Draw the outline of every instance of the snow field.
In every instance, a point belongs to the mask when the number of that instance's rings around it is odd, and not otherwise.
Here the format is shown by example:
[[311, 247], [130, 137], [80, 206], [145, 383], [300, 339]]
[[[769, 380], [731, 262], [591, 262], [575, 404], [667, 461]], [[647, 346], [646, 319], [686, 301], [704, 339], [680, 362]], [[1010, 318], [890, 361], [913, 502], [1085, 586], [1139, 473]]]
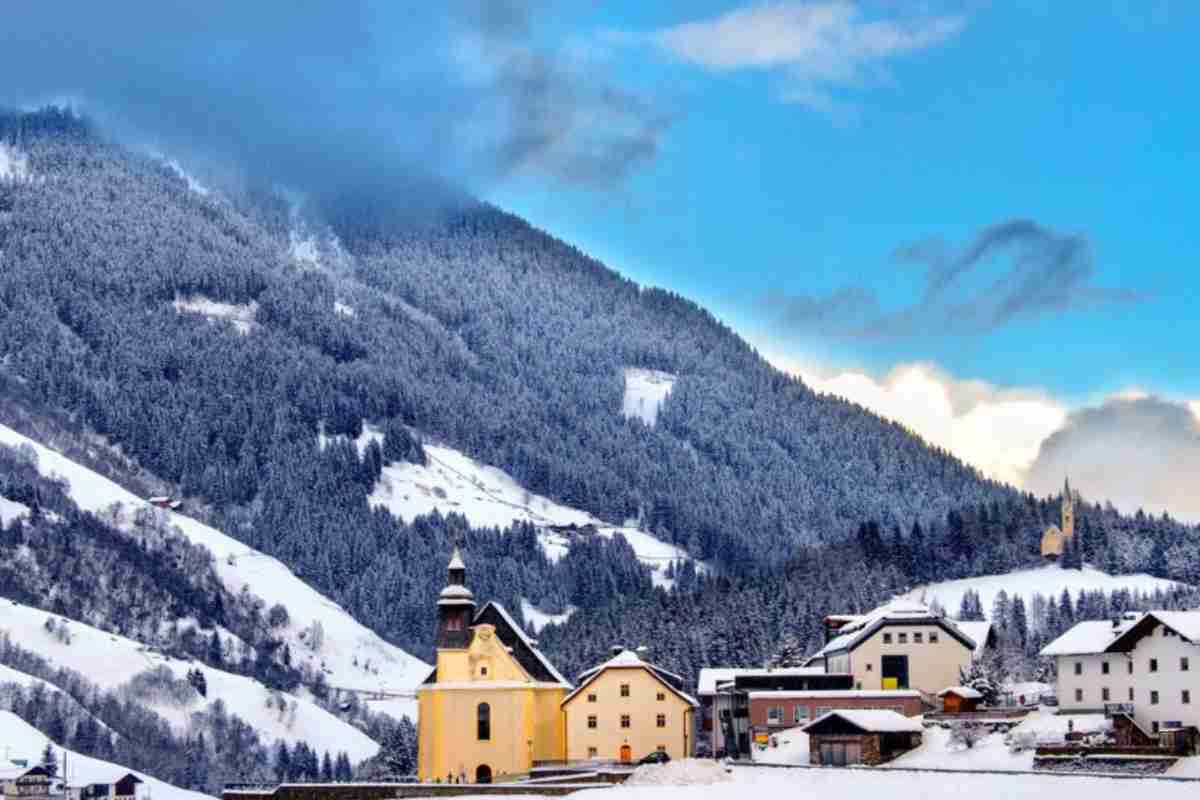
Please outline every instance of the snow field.
[[[369, 499], [370, 505], [384, 508], [400, 519], [407, 520], [438, 511], [444, 515], [452, 512], [464, 515], [474, 528], [505, 528], [516, 522], [529, 522], [544, 529], [550, 526], [595, 526], [598, 535], [609, 538], [619, 533], [625, 537], [639, 558], [653, 570], [656, 585], [669, 585], [670, 581], [663, 574], [671, 561], [681, 562], [691, 559], [685, 551], [632, 527], [610, 525], [587, 513], [532, 493], [501, 469], [483, 464], [450, 447], [426, 443], [424, 448], [430, 462], [427, 466], [403, 462], [388, 464]], [[542, 530], [541, 543], [548, 557], [556, 561], [569, 550], [570, 540], [567, 535], [549, 530]], [[358, 442], [360, 449], [382, 435], [377, 429], [366, 427]]]
[[[251, 548], [185, 515], [157, 509], [194, 544], [202, 545], [214, 554], [216, 571], [227, 589], [237, 595], [245, 585], [269, 606], [279, 602], [287, 608], [291, 622], [276, 633], [290, 648], [294, 664], [308, 663], [314, 670], [324, 670], [328, 683], [335, 688], [402, 693], [412, 691], [428, 674], [430, 666], [389, 643], [353, 619], [345, 610], [306, 584], [277, 560]], [[105, 512], [113, 503], [120, 503], [128, 512], [147, 506], [146, 502], [100, 475], [0, 424], [0, 443], [13, 447], [28, 443], [37, 452], [39, 469], [43, 475], [58, 475], [69, 481], [71, 497], [81, 509], [95, 513]], [[314, 623], [319, 623], [323, 641], [316, 651], [310, 645]], [[413, 699], [410, 716], [415, 720], [417, 702]]]
[[15, 519], [28, 516], [30, 509], [26, 506], [18, 502], [12, 501], [0, 496], [0, 526], [6, 526], [12, 523]]
[[1064, 569], [1056, 564], [1049, 564], [1042, 567], [1008, 573], [936, 583], [914, 589], [905, 598], [928, 603], [939, 602], [949, 615], [954, 615], [960, 607], [963, 595], [970, 590], [978, 591], [985, 616], [990, 616], [996, 595], [1003, 589], [1011, 599], [1014, 595], [1021, 595], [1028, 609], [1035, 594], [1039, 593], [1048, 598], [1052, 596], [1057, 599], [1065, 588], [1069, 590], [1074, 601], [1080, 592], [1101, 590], [1107, 594], [1122, 589], [1152, 592], [1156, 589], [1168, 590], [1175, 582], [1142, 574], [1112, 576], [1091, 567], [1075, 570]]
[[4, 143], [0, 143], [0, 179], [17, 180], [23, 180], [29, 176], [28, 160], [17, 150]]
[[[25, 759], [31, 764], [40, 763], [41, 755], [49, 739], [15, 715], [5, 710], [0, 710], [0, 741], [3, 745], [8, 759]], [[63, 753], [69, 754], [66, 760], [67, 775], [63, 775], [72, 786], [92, 783], [111, 782], [133, 771], [121, 766], [66, 750], [55, 743], [59, 764], [63, 763]], [[179, 788], [142, 773], [134, 772], [150, 789], [149, 795], [156, 800], [211, 800], [208, 795]]]
[[234, 304], [219, 302], [203, 296], [193, 296], [189, 297], [177, 297], [172, 303], [177, 312], [199, 314], [211, 320], [229, 320], [238, 332], [244, 335], [249, 334], [254, 327], [258, 305], [253, 301], [248, 304]]
[[[305, 741], [319, 751], [347, 751], [353, 761], [367, 758], [378, 752], [378, 744], [354, 727], [306, 699], [290, 694], [271, 692], [253, 679], [211, 668], [206, 665], [169, 658], [136, 641], [105, 632], [76, 621], [66, 621], [71, 643], [64, 643], [44, 628], [47, 619], [63, 620], [60, 616], [3, 599], [0, 603], [0, 630], [25, 649], [34, 651], [54, 665], [74, 670], [104, 689], [119, 689], [137, 674], [165, 665], [176, 679], [184, 680], [189, 670], [199, 667], [207, 682], [207, 697], [196, 696], [183, 706], [167, 700], [143, 700], [144, 704], [164, 718], [178, 734], [188, 732], [193, 713], [203, 710], [218, 699], [223, 700], [229, 712], [236, 714], [258, 731], [264, 743]], [[26, 685], [36, 679], [24, 675]], [[0, 672], [0, 683], [8, 679]]]
[[535, 633], [539, 632], [548, 624], [564, 624], [577, 609], [573, 606], [568, 607], [566, 611], [559, 614], [549, 614], [537, 609], [527, 598], [521, 598], [521, 609], [524, 620], [533, 628]]
[[677, 380], [677, 376], [666, 372], [637, 368], [625, 368], [624, 373], [625, 389], [621, 413], [627, 418], [639, 418], [649, 426], [655, 425], [660, 407], [672, 390]]

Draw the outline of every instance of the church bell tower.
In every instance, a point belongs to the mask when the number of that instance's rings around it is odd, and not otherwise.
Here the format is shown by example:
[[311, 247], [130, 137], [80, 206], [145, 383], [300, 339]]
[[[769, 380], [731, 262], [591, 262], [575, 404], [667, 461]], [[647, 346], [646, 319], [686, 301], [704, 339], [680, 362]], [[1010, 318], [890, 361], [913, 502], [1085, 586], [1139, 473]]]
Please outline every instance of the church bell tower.
[[1069, 484], [1069, 479], [1064, 479], [1064, 488], [1061, 506], [1062, 524], [1062, 532], [1065, 539], [1070, 539], [1073, 537], [1075, 524], [1074, 511], [1074, 496]]
[[471, 639], [470, 627], [476, 607], [472, 593], [465, 585], [466, 568], [459, 551], [456, 546], [448, 566], [448, 585], [441, 591], [438, 602], [438, 626], [436, 644], [437, 649], [465, 649], [469, 646]]

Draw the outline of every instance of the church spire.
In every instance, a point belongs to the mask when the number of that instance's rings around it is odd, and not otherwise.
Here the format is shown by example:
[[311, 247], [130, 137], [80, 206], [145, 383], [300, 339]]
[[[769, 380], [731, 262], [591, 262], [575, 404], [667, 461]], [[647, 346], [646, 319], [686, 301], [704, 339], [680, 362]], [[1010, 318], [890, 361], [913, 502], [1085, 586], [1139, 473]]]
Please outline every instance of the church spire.
[[455, 547], [447, 567], [448, 583], [439, 595], [438, 606], [438, 629], [437, 648], [463, 649], [470, 643], [470, 628], [475, 608], [473, 593], [465, 585], [466, 566], [458, 547]]

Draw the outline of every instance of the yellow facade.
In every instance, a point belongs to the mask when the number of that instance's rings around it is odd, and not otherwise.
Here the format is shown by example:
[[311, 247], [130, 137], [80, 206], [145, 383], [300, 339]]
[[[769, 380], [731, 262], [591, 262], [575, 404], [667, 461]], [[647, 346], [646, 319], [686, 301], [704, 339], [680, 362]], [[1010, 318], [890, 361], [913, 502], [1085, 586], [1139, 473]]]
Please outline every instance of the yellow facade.
[[[497, 634], [494, 625], [482, 624], [472, 627], [469, 647], [462, 649], [438, 648], [436, 682], [419, 687], [419, 778], [423, 781], [501, 781], [508, 777], [528, 773], [534, 761], [561, 760], [566, 756], [565, 731], [560, 705], [568, 690], [563, 684], [535, 681], [521, 666]], [[487, 732], [481, 731], [480, 714], [486, 704]]]
[[[663, 750], [675, 759], [690, 756], [692, 748], [694, 704], [658, 678], [646, 665], [602, 667], [599, 673], [580, 686], [564, 703], [569, 759], [637, 760], [657, 750]], [[628, 717], [628, 727], [623, 727], [623, 717]], [[588, 721], [594, 717], [594, 728]]]
[[1052, 524], [1045, 529], [1041, 542], [1041, 552], [1044, 558], [1056, 560], [1062, 556], [1066, 543], [1074, 537], [1075, 525], [1074, 509], [1075, 497], [1069, 485], [1069, 481], [1065, 481], [1061, 504], [1061, 527]]

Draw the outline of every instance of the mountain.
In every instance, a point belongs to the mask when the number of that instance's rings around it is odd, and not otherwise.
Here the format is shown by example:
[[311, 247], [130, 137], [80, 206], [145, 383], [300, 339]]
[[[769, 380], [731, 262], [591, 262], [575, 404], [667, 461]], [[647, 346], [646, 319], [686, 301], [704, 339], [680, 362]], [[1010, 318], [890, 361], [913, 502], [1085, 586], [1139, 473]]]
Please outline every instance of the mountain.
[[[475, 596], [498, 601], [540, 631], [541, 646], [568, 675], [600, 661], [612, 644], [655, 644], [655, 662], [691, 678], [700, 666], [764, 662], [787, 636], [813, 649], [824, 613], [865, 611], [920, 585], [1039, 567], [1040, 532], [1059, 515], [1057, 498], [1036, 498], [995, 482], [894, 424], [779, 372], [706, 310], [668, 291], [636, 285], [573, 247], [490, 205], [410, 184], [348, 196], [184, 173], [179, 165], [113, 142], [86, 120], [50, 109], [0, 113], [5, 172], [0, 178], [0, 426], [0, 513], [6, 557], [33, 556], [28, 568], [0, 570], [0, 595], [144, 643], [169, 642], [170, 656], [257, 680], [272, 689], [321, 700], [331, 688], [390, 691], [389, 710], [410, 708], [405, 694], [432, 655], [432, 608], [452, 546], [462, 547]], [[1164, 517], [1126, 516], [1099, 502], [1080, 502], [1074, 567], [1086, 560], [1113, 575], [1143, 572], [1192, 584], [1200, 580], [1200, 530]], [[1183, 585], [1087, 603], [1087, 614], [1133, 605], [1193, 603], [1195, 592]], [[1011, 669], [1033, 669], [1036, 637], [1013, 635]], [[178, 512], [151, 510], [143, 498], [166, 494], [183, 500]], [[70, 578], [57, 563], [96, 562], [92, 580]], [[1063, 618], [1026, 618], [1036, 635], [1049, 635]], [[122, 613], [110, 588], [118, 585], [138, 613]]]

